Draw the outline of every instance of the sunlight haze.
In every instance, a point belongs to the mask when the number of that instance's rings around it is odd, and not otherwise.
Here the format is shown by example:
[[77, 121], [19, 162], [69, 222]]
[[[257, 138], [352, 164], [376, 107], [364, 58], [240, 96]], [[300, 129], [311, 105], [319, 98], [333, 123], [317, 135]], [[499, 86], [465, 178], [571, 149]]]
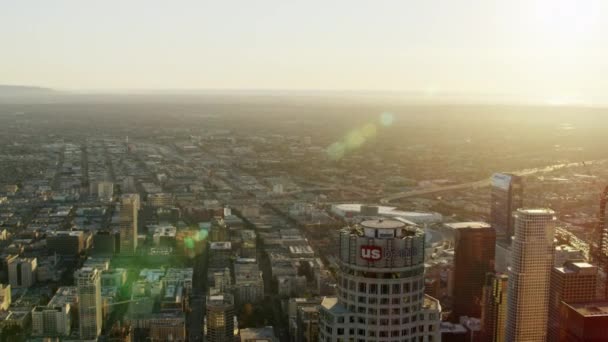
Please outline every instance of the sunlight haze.
[[0, 83], [41, 86], [73, 91], [111, 91], [165, 89], [256, 89], [409, 91], [427, 94], [507, 95], [522, 100], [534, 99], [554, 104], [569, 103], [608, 103], [608, 21], [605, 1], [498, 1], [476, 0], [454, 1], [204, 1], [4, 1], [0, 15]]

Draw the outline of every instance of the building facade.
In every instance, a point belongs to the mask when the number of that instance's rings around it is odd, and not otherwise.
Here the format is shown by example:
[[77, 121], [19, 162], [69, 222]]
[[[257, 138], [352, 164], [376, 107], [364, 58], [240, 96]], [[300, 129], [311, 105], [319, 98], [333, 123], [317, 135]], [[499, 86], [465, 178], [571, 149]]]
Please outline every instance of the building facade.
[[437, 300], [424, 294], [424, 268], [425, 236], [423, 231], [416, 226], [397, 220], [366, 220], [355, 226], [342, 229], [340, 233], [338, 284], [338, 297], [324, 297], [319, 310], [319, 341], [402, 341], [406, 339], [414, 339], [421, 341], [439, 341], [441, 337], [439, 329], [441, 307]]
[[319, 311], [318, 307], [305, 306], [297, 308], [296, 321], [296, 331], [297, 335], [295, 337], [295, 342], [310, 342], [319, 341]]
[[75, 272], [74, 276], [77, 288], [79, 306], [78, 310], [79, 316], [79, 330], [81, 339], [95, 339], [100, 335], [102, 327], [102, 310], [101, 287], [100, 272], [95, 268], [85, 267]]
[[453, 224], [455, 240], [454, 273], [454, 279], [455, 285], [453, 295], [453, 303], [452, 322], [458, 322], [460, 317], [463, 316], [481, 318], [481, 311], [482, 297], [486, 274], [494, 271], [494, 260], [495, 254], [496, 234], [494, 228], [488, 224], [483, 222], [466, 222]]
[[257, 303], [263, 300], [264, 296], [264, 282], [262, 277], [262, 273], [259, 269], [258, 262], [254, 259], [237, 259], [234, 265], [234, 272], [235, 280], [233, 288], [234, 288], [235, 300], [238, 306], [248, 303]]
[[608, 334], [608, 302], [586, 302], [588, 303], [568, 304], [562, 305], [560, 312], [559, 335], [559, 341], [576, 342], [598, 342], [605, 341]]
[[567, 262], [561, 267], [553, 267], [551, 275], [551, 281], [549, 305], [548, 337], [547, 342], [559, 342], [559, 325], [560, 309], [564, 302], [571, 304], [576, 303], [595, 301], [598, 276], [598, 268], [585, 262]]
[[36, 281], [37, 262], [37, 258], [26, 258], [14, 256], [8, 259], [9, 282], [12, 288], [18, 288], [22, 287], [26, 288], [32, 286]]
[[51, 252], [59, 254], [59, 255], [75, 257], [79, 255], [85, 248], [85, 235], [83, 231], [56, 231], [47, 234], [46, 239], [47, 243], [47, 247]]
[[511, 267], [508, 274], [509, 278], [508, 287], [508, 307], [505, 337], [507, 341], [545, 341], [546, 337], [550, 282], [550, 276], [553, 265], [555, 224], [556, 217], [554, 211], [549, 209], [518, 209], [515, 215], [515, 228], [512, 246], [512, 256]]
[[11, 285], [9, 284], [0, 284], [0, 310], [2, 310], [6, 311], [10, 307], [12, 298]]
[[505, 327], [507, 310], [508, 277], [506, 274], [494, 273], [487, 273], [483, 293], [481, 319], [482, 325], [481, 340], [489, 342], [505, 342]]
[[496, 229], [497, 235], [500, 239], [510, 240], [513, 235], [514, 225], [513, 212], [523, 207], [523, 189], [522, 178], [513, 174], [501, 173], [497, 173], [492, 176], [491, 181], [491, 225]]
[[32, 327], [32, 335], [35, 336], [51, 337], [66, 336], [70, 335], [71, 331], [71, 306], [67, 303], [60, 306], [37, 306], [31, 311]]

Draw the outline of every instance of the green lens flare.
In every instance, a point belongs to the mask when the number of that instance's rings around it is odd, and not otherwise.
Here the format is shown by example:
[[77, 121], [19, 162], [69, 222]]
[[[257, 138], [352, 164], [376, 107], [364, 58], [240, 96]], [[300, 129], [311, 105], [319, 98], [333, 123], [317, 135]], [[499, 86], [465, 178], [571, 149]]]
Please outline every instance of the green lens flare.
[[391, 113], [389, 112], [385, 112], [381, 114], [381, 116], [380, 121], [383, 126], [387, 127], [392, 125], [394, 121], [394, 115]]

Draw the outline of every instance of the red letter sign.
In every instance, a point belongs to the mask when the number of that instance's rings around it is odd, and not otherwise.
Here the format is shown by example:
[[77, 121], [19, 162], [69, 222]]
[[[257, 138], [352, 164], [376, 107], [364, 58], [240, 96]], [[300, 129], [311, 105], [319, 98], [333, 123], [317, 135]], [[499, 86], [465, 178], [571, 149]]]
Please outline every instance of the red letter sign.
[[382, 258], [382, 250], [380, 246], [364, 245], [366, 246], [361, 246], [360, 254], [361, 258], [367, 261], [372, 262], [379, 260]]

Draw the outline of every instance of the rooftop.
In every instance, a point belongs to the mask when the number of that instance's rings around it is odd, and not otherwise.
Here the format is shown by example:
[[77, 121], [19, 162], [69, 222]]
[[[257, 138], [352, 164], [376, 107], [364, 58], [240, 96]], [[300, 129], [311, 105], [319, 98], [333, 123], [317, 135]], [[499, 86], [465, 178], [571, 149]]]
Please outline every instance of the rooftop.
[[597, 266], [592, 265], [586, 262], [567, 262], [561, 267], [555, 267], [556, 271], [565, 274], [570, 274], [574, 273], [581, 274], [596, 274], [598, 269]]
[[212, 242], [210, 245], [211, 250], [212, 249], [219, 250], [227, 250], [231, 249], [231, 242]]
[[363, 227], [367, 228], [384, 229], [393, 229], [405, 227], [405, 223], [395, 220], [376, 219], [378, 220], [367, 220], [360, 223]]
[[585, 317], [596, 316], [608, 316], [608, 301], [604, 301], [602, 302], [591, 302], [585, 303], [569, 304], [565, 303], [565, 305], [571, 308], [576, 311], [580, 315]]
[[246, 328], [240, 330], [241, 340], [246, 341], [274, 341], [275, 339], [274, 328], [271, 326], [260, 328]]
[[548, 208], [539, 208], [529, 209], [521, 208], [517, 210], [517, 211], [521, 213], [532, 215], [554, 215], [555, 213], [552, 209]]
[[335, 314], [344, 314], [349, 312], [342, 305], [338, 303], [338, 301], [337, 297], [324, 297], [321, 303], [321, 306], [326, 310], [331, 312]]
[[441, 307], [439, 302], [440, 301], [430, 296], [425, 294], [424, 299], [423, 308], [427, 310], [434, 310], [441, 311]]
[[479, 222], [463, 222], [451, 223], [447, 223], [444, 225], [452, 229], [464, 229], [468, 228], [472, 229], [491, 228], [491, 225], [485, 222], [477, 221]]

